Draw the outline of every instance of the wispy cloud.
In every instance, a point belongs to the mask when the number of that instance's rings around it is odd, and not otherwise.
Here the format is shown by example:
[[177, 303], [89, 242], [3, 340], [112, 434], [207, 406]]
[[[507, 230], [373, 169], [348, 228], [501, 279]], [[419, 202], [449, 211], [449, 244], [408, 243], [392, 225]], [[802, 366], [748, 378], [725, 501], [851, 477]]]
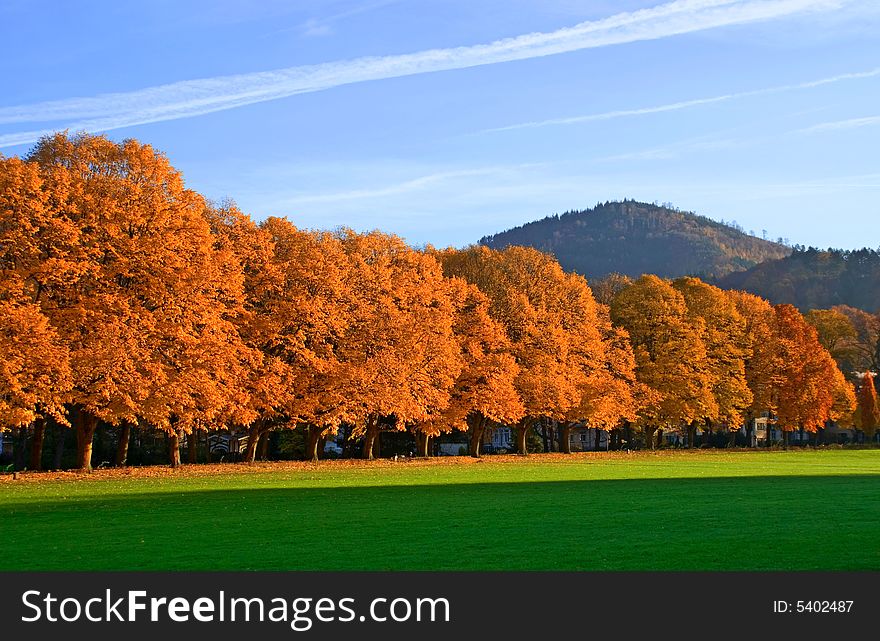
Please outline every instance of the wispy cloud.
[[260, 72], [178, 82], [134, 91], [0, 108], [0, 124], [55, 122], [62, 123], [50, 129], [22, 131], [0, 135], [0, 147], [30, 143], [59, 128], [92, 131], [105, 131], [131, 126], [190, 117], [359, 82], [514, 61], [618, 44], [657, 39], [720, 27], [768, 20], [804, 12], [836, 9], [851, 0], [677, 0], [651, 8], [621, 13], [604, 19], [589, 21], [555, 31], [530, 33], [485, 44], [423, 51], [409, 54], [364, 58]]
[[737, 149], [747, 147], [756, 141], [751, 140], [724, 138], [718, 138], [708, 139], [702, 136], [701, 138], [675, 142], [668, 145], [594, 158], [592, 162], [599, 163], [629, 161], [671, 160], [688, 153]]
[[782, 85], [766, 88], [677, 102], [649, 107], [611, 111], [568, 117], [526, 122], [482, 130], [477, 133], [487, 133], [552, 126], [570, 125], [588, 122], [609, 120], [618, 118], [669, 112], [737, 99], [812, 88], [847, 80], [862, 79], [880, 76], [880, 67], [867, 71], [842, 74], [802, 83]]
[[870, 116], [868, 117], [855, 118], [821, 123], [805, 128], [797, 130], [792, 133], [809, 134], [859, 128], [869, 126], [880, 125], [880, 116]]
[[404, 0], [380, 0], [375, 2], [360, 4], [332, 15], [321, 18], [311, 18], [297, 28], [305, 35], [308, 36], [328, 36], [334, 33], [334, 24], [340, 21], [365, 13], [384, 8], [390, 5], [397, 4]]
[[333, 14], [322, 16], [311, 17], [304, 21], [295, 25], [274, 30], [261, 36], [265, 38], [293, 32], [306, 36], [315, 37], [330, 36], [336, 32], [335, 25], [350, 18], [366, 13], [380, 10], [392, 5], [398, 4], [407, 0], [379, 0], [351, 5], [346, 9], [340, 10]]
[[448, 182], [463, 179], [478, 177], [510, 175], [521, 170], [541, 166], [540, 162], [508, 166], [494, 166], [463, 170], [441, 171], [386, 185], [362, 189], [353, 189], [335, 192], [312, 194], [297, 194], [285, 199], [277, 204], [288, 206], [321, 203], [334, 203], [354, 200], [359, 202], [365, 199], [391, 197], [416, 192]]
[[[660, 146], [592, 158], [591, 162], [600, 164], [609, 162], [671, 160], [693, 153], [743, 149], [770, 143], [778, 144], [782, 142], [812, 134], [880, 125], [880, 115], [821, 123], [803, 128], [776, 132], [759, 136], [745, 137], [741, 135], [731, 136], [732, 132], [742, 128], [724, 130], [702, 136], [676, 141]], [[788, 114], [789, 118], [805, 113], [815, 112], [816, 108], [804, 111]]]

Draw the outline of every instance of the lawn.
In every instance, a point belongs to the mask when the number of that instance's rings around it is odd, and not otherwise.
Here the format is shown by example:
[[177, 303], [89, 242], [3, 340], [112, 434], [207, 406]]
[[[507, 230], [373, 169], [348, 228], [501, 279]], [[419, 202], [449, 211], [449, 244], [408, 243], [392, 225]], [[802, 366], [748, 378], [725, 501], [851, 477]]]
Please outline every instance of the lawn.
[[776, 452], [694, 452], [496, 457], [477, 462], [462, 458], [404, 462], [236, 465], [97, 471], [90, 475], [33, 475], [14, 481], [7, 475], [0, 482], [0, 569], [7, 570], [615, 570], [791, 570], [880, 569], [880, 449]]

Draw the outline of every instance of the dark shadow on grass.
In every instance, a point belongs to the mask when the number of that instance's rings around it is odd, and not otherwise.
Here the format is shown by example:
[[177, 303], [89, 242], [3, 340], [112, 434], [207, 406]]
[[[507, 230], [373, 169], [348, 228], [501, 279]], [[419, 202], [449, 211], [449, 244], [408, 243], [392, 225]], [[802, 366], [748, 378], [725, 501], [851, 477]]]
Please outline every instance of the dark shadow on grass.
[[161, 492], [0, 505], [0, 544], [6, 552], [0, 568], [11, 570], [207, 570], [236, 569], [287, 570], [711, 570], [880, 569], [880, 477], [874, 475], [812, 476], [781, 476], [563, 481], [323, 488], [252, 488]]

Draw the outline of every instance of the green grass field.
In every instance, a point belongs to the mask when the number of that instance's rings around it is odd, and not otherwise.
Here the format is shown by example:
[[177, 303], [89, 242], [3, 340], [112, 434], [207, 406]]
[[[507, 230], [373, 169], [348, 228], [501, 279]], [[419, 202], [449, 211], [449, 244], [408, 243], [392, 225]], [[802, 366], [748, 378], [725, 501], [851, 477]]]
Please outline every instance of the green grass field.
[[318, 465], [227, 466], [224, 473], [208, 474], [197, 469], [97, 472], [86, 478], [2, 480], [0, 486], [0, 570], [505, 570], [711, 570], [880, 569], [880, 450], [772, 452], [683, 452], [656, 454], [507, 457], [474, 462], [464, 459], [401, 463], [324, 462]]

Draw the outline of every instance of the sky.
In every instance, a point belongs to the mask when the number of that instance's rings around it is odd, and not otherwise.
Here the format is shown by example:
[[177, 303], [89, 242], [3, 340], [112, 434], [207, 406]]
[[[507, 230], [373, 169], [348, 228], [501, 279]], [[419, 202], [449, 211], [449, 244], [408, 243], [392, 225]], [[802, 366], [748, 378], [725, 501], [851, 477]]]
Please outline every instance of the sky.
[[284, 215], [300, 227], [378, 229], [399, 234], [415, 245], [465, 246], [487, 235], [545, 216], [625, 198], [666, 203], [719, 220], [734, 221], [755, 235], [818, 247], [880, 247], [880, 3], [875, 0], [225, 0], [153, 0], [136, 3], [96, 0], [0, 0], [0, 154], [24, 156], [40, 136], [58, 130], [104, 132], [113, 140], [135, 138], [164, 152], [192, 188], [215, 200], [231, 199], [256, 219]]

